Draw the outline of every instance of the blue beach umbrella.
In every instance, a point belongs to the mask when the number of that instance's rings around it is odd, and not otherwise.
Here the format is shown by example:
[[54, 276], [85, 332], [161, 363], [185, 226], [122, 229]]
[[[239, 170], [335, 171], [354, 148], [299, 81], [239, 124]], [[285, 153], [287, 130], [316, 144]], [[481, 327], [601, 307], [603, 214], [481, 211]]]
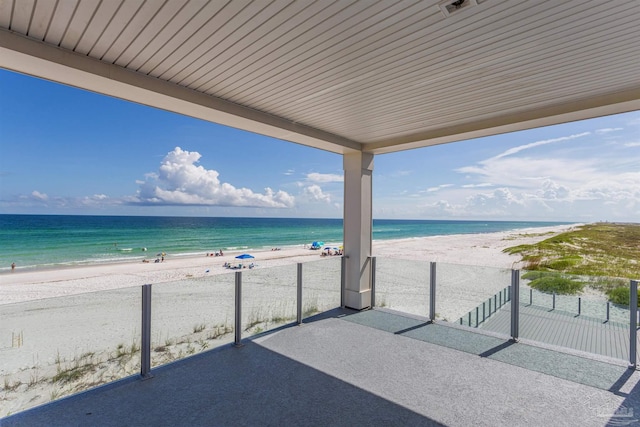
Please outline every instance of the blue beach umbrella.
[[255, 257], [249, 254], [242, 254], [235, 257], [237, 259], [252, 259]]

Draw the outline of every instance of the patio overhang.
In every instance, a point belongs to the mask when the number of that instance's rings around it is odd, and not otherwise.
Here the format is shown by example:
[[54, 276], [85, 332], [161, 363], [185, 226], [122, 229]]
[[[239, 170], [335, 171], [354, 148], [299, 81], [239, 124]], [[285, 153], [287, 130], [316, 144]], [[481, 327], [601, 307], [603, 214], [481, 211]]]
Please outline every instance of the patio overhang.
[[184, 0], [166, 2], [65, 0], [58, 2], [0, 1], [0, 67], [119, 98], [341, 154], [358, 151], [381, 154], [640, 109], [640, 82], [637, 54], [640, 49], [640, 4], [633, 0], [598, 3], [582, 2], [467, 0], [462, 2], [402, 0], [385, 2], [257, 1], [207, 2]]

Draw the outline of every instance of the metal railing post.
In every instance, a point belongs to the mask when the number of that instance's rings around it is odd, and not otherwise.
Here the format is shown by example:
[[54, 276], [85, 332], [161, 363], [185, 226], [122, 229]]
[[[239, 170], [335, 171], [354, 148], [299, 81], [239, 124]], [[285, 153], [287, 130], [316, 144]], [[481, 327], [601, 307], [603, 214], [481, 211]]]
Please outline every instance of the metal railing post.
[[431, 322], [435, 321], [436, 317], [436, 262], [430, 262], [430, 289], [429, 314], [429, 318]]
[[610, 318], [610, 303], [611, 302], [607, 301], [606, 308], [606, 321], [608, 322]]
[[511, 311], [511, 339], [517, 342], [519, 338], [519, 283], [520, 275], [519, 277], [520, 270], [512, 270], [511, 285], [510, 289]]
[[638, 281], [634, 280], [631, 280], [630, 285], [630, 300], [629, 304], [630, 316], [630, 342], [629, 367], [635, 369], [636, 367], [637, 337], [637, 322], [638, 300]]
[[530, 301], [529, 305], [532, 306], [532, 299], [533, 293], [533, 289], [528, 290], [531, 292], [529, 292], [530, 294]]
[[375, 295], [376, 273], [376, 257], [370, 257], [371, 261], [371, 286], [370, 284], [371, 290], [371, 307], [374, 308], [375, 306]]
[[555, 310], [556, 306], [556, 294], [557, 293], [553, 292], [552, 297], [552, 309]]
[[341, 274], [340, 295], [340, 304], [341, 308], [345, 308], [345, 296], [346, 268], [346, 259], [347, 257], [343, 255], [341, 258]]
[[476, 307], [475, 312], [476, 310], [476, 325], [474, 326], [478, 327], [479, 325], [479, 307]]
[[300, 325], [302, 324], [302, 278], [303, 280], [302, 271], [302, 263], [297, 263], [297, 324]]
[[151, 294], [152, 284], [146, 284], [142, 286], [142, 302], [141, 347], [141, 367], [140, 376], [144, 379], [152, 378], [150, 357], [151, 351]]
[[235, 274], [235, 310], [234, 345], [238, 347], [242, 346], [241, 342], [242, 334], [241, 327], [242, 329], [242, 323], [241, 325], [242, 317], [241, 311], [242, 301], [241, 291], [242, 283], [242, 272], [238, 270]]
[[581, 315], [581, 297], [578, 297], [578, 315]]
[[483, 316], [483, 323], [485, 322], [486, 318], [486, 301], [483, 301], [483, 310], [482, 308]]

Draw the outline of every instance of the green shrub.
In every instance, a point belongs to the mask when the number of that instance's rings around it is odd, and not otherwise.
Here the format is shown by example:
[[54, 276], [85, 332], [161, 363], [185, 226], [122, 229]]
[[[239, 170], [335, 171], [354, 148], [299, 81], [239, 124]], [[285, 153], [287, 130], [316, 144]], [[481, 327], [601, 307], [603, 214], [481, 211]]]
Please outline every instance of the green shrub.
[[543, 274], [529, 282], [529, 286], [541, 292], [550, 293], [573, 295], [580, 293], [583, 289], [584, 283], [559, 275]]
[[579, 263], [583, 259], [579, 256], [575, 255], [573, 256], [569, 256], [565, 257], [555, 260], [549, 262], [549, 268], [558, 271], [563, 271], [568, 269], [574, 266]]
[[[630, 300], [630, 291], [628, 287], [624, 286], [620, 286], [606, 292], [609, 299], [612, 303], [619, 305], [628, 307]], [[640, 298], [638, 306], [640, 307]]]
[[533, 280], [552, 275], [558, 275], [554, 273], [543, 272], [545, 271], [532, 270], [534, 271], [527, 271], [521, 275], [521, 279], [532, 280]]

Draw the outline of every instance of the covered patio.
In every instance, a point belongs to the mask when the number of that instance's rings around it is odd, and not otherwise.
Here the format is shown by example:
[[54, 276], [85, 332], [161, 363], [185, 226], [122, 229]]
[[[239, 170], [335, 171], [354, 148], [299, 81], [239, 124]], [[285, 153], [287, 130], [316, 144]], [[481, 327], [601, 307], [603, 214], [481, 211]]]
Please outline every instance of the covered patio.
[[362, 425], [381, 426], [462, 426], [475, 425], [498, 426], [550, 425], [583, 426], [634, 425], [640, 412], [639, 373], [621, 364], [521, 343], [516, 344], [500, 338], [450, 326], [429, 323], [424, 319], [383, 310], [355, 311], [347, 309], [335, 309], [309, 319], [301, 326], [287, 327], [247, 340], [241, 348], [226, 346], [157, 368], [153, 379], [144, 381], [131, 377], [3, 419], [3, 426], [93, 425], [108, 426], [134, 425], [247, 426], [259, 425], [344, 426]]
[[[518, 345], [519, 354], [506, 342], [490, 342], [489, 335], [468, 333], [459, 339], [484, 340], [477, 354], [406, 335], [422, 327], [405, 316], [378, 310], [359, 312], [372, 306], [372, 184], [374, 156], [640, 109], [640, 75], [638, 69], [640, 2], [634, 0], [596, 1], [406, 0], [373, 2], [345, 0], [330, 2], [321, 0], [229, 1], [171, 0], [166, 2], [69, 0], [51, 1], [0, 0], [0, 67], [44, 79], [343, 155], [344, 177], [344, 248], [343, 307], [309, 322], [252, 339], [241, 348], [227, 346], [160, 368], [152, 380], [127, 379], [2, 420], [4, 425], [123, 425], [442, 425], [604, 425], [615, 420], [635, 422], [634, 413], [640, 415], [636, 372], [608, 362], [581, 358], [582, 380], [509, 362], [509, 357], [521, 360], [527, 351], [549, 358], [539, 366], [558, 366], [557, 360], [575, 356], [564, 353], [541, 353], [533, 346]], [[444, 326], [436, 332], [454, 340], [457, 328]], [[512, 354], [503, 361], [491, 356]]]

